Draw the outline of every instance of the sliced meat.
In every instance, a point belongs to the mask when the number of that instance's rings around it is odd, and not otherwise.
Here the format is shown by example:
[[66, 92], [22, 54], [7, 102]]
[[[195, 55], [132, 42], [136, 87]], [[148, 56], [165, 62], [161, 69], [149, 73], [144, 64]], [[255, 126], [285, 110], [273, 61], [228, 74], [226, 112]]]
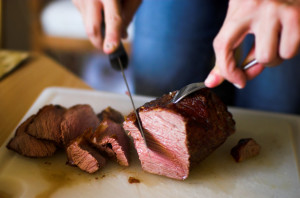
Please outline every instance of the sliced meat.
[[135, 183], [140, 183], [140, 180], [134, 177], [129, 177], [128, 179], [128, 183], [132, 184]]
[[124, 116], [118, 111], [110, 107], [108, 107], [105, 109], [97, 115], [100, 121], [105, 120], [103, 119], [107, 118], [117, 123], [121, 123], [120, 124], [124, 122]]
[[26, 132], [32, 136], [33, 136], [39, 139], [49, 140], [53, 141], [59, 145], [61, 145], [61, 134], [60, 125], [62, 121], [63, 117], [64, 112], [65, 113], [66, 109], [63, 107], [59, 105], [46, 105], [38, 111], [37, 115], [34, 118], [33, 122], [30, 123]]
[[89, 138], [92, 144], [102, 151], [106, 152], [108, 156], [113, 158], [116, 159], [119, 164], [123, 166], [129, 166], [129, 151], [130, 143], [129, 138], [126, 134], [122, 126], [119, 124], [107, 118], [105, 118], [100, 124], [93, 134], [91, 133]]
[[70, 142], [70, 141], [74, 139], [80, 135], [87, 129], [92, 128], [94, 131], [99, 124], [99, 120], [97, 116], [94, 112], [90, 105], [75, 105], [67, 110], [64, 115], [61, 123], [62, 141], [65, 146], [67, 146]]
[[[104, 157], [102, 157], [100, 153], [92, 147], [90, 145], [86, 139], [84, 134], [81, 135], [72, 141], [69, 145], [66, 150], [68, 158], [68, 164], [78, 166], [80, 169], [89, 173], [93, 173], [97, 171], [105, 165], [106, 161]], [[90, 130], [92, 129], [87, 129]], [[92, 131], [87, 131], [90, 132]]]
[[32, 115], [17, 128], [15, 135], [9, 142], [7, 145], [7, 148], [27, 157], [45, 157], [52, 156], [55, 152], [57, 149], [56, 145], [53, 142], [45, 140], [41, 140], [34, 137], [28, 134], [26, 131], [29, 125], [34, 121], [36, 115]]
[[123, 124], [125, 130], [129, 131], [129, 135], [133, 138], [135, 147], [138, 153], [143, 169], [151, 173], [162, 175], [172, 178], [182, 180], [187, 178], [191, 167], [205, 158], [223, 143], [235, 130], [235, 123], [231, 115], [222, 101], [212, 92], [208, 89], [204, 88], [186, 97], [176, 104], [170, 102], [174, 96], [175, 92], [170, 93], [148, 103], [137, 109], [140, 117], [147, 142], [147, 148], [142, 137], [137, 125], [136, 117], [134, 113], [129, 114]]
[[236, 146], [232, 148], [231, 153], [236, 162], [241, 162], [249, 158], [251, 158], [259, 154], [260, 152], [261, 147], [260, 146], [254, 139], [250, 138], [244, 138], [246, 139], [241, 139]]

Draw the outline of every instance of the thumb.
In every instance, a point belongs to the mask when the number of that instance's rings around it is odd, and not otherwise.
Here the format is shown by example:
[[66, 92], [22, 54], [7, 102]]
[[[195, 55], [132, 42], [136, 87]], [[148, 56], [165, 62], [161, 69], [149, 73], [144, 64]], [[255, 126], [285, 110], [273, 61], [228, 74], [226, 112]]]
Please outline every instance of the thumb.
[[217, 86], [221, 84], [224, 80], [223, 76], [220, 73], [219, 67], [216, 65], [211, 71], [208, 76], [205, 80], [204, 82], [206, 87], [212, 88]]

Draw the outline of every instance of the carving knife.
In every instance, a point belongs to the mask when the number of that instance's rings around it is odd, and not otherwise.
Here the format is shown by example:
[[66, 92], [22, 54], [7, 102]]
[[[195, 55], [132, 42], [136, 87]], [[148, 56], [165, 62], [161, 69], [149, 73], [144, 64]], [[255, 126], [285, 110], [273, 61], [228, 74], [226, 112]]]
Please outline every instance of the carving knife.
[[[140, 118], [135, 106], [130, 89], [124, 71], [128, 66], [128, 56], [121, 41], [120, 42], [119, 47], [112, 53], [107, 56], [109, 56], [109, 60], [111, 64], [112, 68], [113, 68], [116, 70], [121, 71], [123, 77], [128, 93], [134, 112], [136, 116], [137, 121], [139, 130], [147, 148], [148, 149], [147, 143], [146, 140]], [[103, 19], [103, 21], [101, 25], [101, 32], [104, 39], [105, 36], [105, 29], [104, 16], [102, 13]]]

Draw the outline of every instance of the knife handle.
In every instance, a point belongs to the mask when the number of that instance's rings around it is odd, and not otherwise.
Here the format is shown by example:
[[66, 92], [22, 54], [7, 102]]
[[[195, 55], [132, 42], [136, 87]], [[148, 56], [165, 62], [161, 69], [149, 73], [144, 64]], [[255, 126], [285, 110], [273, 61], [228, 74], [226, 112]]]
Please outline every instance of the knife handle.
[[[118, 47], [115, 51], [108, 55], [109, 56], [109, 60], [113, 69], [117, 70], [121, 70], [120, 61], [124, 70], [125, 69], [128, 67], [128, 56], [126, 52], [122, 42], [120, 40], [120, 43]], [[102, 17], [101, 32], [103, 40], [104, 40], [105, 36], [105, 24], [104, 13], [102, 10]]]

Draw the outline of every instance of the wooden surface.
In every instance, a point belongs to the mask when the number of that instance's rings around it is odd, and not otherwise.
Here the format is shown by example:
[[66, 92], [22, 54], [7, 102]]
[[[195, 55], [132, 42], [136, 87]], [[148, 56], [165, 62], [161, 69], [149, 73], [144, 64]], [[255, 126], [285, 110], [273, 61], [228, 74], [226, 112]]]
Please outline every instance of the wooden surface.
[[44, 88], [51, 86], [59, 86], [79, 88], [92, 89], [80, 79], [60, 65], [46, 56], [34, 54], [30, 59], [5, 78], [0, 81], [0, 147], [8, 136], [17, 125], [27, 111], [31, 106]]

